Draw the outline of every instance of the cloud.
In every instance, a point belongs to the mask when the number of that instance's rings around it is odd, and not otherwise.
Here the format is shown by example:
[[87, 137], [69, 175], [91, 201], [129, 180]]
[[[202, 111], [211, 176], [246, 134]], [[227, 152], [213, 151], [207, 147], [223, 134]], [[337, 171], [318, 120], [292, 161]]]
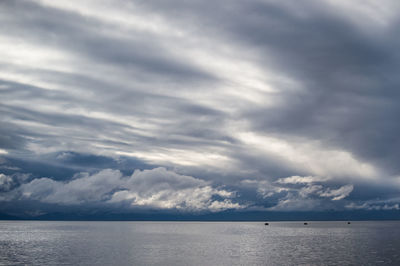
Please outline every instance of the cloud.
[[304, 184], [316, 182], [326, 181], [328, 179], [326, 178], [311, 176], [304, 176], [306, 177], [299, 176], [290, 176], [292, 177], [281, 178], [276, 181], [277, 183], [284, 184]]
[[399, 204], [398, 203], [394, 204], [378, 203], [365, 203], [359, 204], [352, 202], [345, 206], [347, 209], [354, 210], [400, 210]]
[[320, 193], [320, 196], [325, 197], [332, 197], [332, 200], [340, 200], [348, 196], [353, 190], [353, 185], [346, 185], [336, 189], [328, 189], [327, 191]]
[[2, 197], [3, 201], [35, 201], [43, 203], [63, 205], [106, 205], [126, 209], [138, 207], [163, 210], [172, 209], [183, 211], [209, 211], [214, 212], [229, 209], [239, 209], [245, 207], [237, 203], [233, 203], [234, 192], [212, 187], [210, 183], [190, 176], [180, 175], [161, 167], [150, 170], [137, 170], [130, 176], [123, 176], [121, 172], [117, 170], [106, 169], [94, 174], [82, 173], [75, 175], [72, 180], [64, 182], [54, 180], [47, 178], [38, 178], [23, 184], [11, 191], [12, 178], [4, 175], [0, 176], [2, 190], [9, 191]]
[[263, 205], [265, 210], [284, 211], [302, 211], [336, 209], [343, 209], [348, 202], [342, 200], [348, 197], [353, 190], [354, 186], [350, 184], [343, 185], [338, 187], [327, 180], [323, 178], [308, 176], [290, 176], [292, 177], [281, 178], [273, 183], [263, 180], [250, 180], [246, 179], [241, 182], [242, 187], [253, 188], [262, 200], [263, 204], [258, 203], [258, 206]]
[[[154, 209], [215, 210], [244, 207], [223, 191], [236, 191], [236, 196], [252, 207], [284, 209], [344, 209], [353, 200], [356, 207], [377, 198], [393, 205], [400, 194], [400, 185], [395, 179], [399, 173], [400, 143], [398, 139], [400, 104], [397, 48], [399, 43], [399, 5], [395, 0], [374, 1], [273, 1], [199, 1], [155, 0], [151, 1], [91, 0], [77, 2], [65, 1], [32, 0], [28, 1], [1, 1], [0, 7], [0, 78], [0, 165], [3, 191], [0, 196], [58, 204], [102, 204]], [[172, 169], [181, 175], [175, 176], [168, 171], [154, 170], [161, 178], [144, 171], [128, 176], [135, 169], [160, 169]], [[29, 181], [16, 181], [15, 176], [30, 173]], [[178, 179], [188, 186], [181, 188]]]
[[0, 190], [3, 191], [9, 191], [11, 188], [13, 183], [13, 179], [9, 176], [3, 175], [5, 174], [0, 174]]
[[2, 194], [11, 191], [30, 179], [30, 176], [27, 174], [19, 174], [7, 175], [0, 173], [0, 199], [4, 199]]
[[257, 192], [257, 194], [262, 196], [264, 198], [268, 198], [273, 196], [279, 193], [287, 191], [288, 189], [283, 187], [275, 186], [269, 182], [264, 180], [260, 181], [254, 180], [250, 180], [246, 179], [246, 180], [241, 181], [241, 185], [245, 187], [255, 188]]

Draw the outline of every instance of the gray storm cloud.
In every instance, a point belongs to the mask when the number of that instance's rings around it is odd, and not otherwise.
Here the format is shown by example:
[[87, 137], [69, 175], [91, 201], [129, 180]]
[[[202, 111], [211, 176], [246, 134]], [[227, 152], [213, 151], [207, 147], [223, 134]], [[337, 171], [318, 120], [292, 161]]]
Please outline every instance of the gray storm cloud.
[[[398, 1], [386, 0], [348, 1], [314, 0], [292, 1], [255, 0], [249, 1], [143, 1], [95, 0], [78, 1], [21, 0], [0, 2], [0, 199], [75, 205], [108, 204], [122, 208], [136, 208], [222, 211], [228, 209], [312, 210], [395, 209], [400, 202], [399, 133], [400, 96], [398, 92], [400, 59], [398, 55], [400, 7]], [[140, 168], [130, 177], [125, 173]]]

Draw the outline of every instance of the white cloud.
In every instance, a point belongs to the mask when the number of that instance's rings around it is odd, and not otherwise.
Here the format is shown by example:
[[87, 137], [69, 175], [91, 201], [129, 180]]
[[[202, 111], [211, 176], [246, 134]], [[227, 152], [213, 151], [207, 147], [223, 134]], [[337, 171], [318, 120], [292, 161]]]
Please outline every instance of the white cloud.
[[246, 179], [246, 180], [241, 181], [241, 185], [245, 187], [257, 188], [256, 189], [257, 193], [264, 198], [267, 198], [272, 196], [277, 193], [279, 193], [283, 191], [287, 191], [288, 189], [282, 187], [276, 186], [275, 186], [268, 181], [266, 180], [256, 181], [258, 180], [250, 180]]
[[224, 199], [223, 201], [213, 200], [213, 196], [219, 196], [223, 198], [229, 198], [234, 196], [234, 194], [225, 190], [213, 188], [208, 182], [188, 176], [177, 174], [164, 168], [157, 168], [152, 170], [146, 170], [142, 171], [136, 170], [131, 177], [127, 179], [124, 185], [124, 189], [113, 194], [109, 202], [115, 203], [124, 201], [128, 202], [133, 206], [144, 206], [162, 209], [169, 209], [192, 210], [190, 211], [206, 210], [217, 211], [232, 208], [242, 208], [239, 204], [232, 203], [230, 199]]
[[280, 211], [299, 211], [316, 210], [321, 209], [321, 201], [317, 199], [307, 198], [299, 198], [297, 194], [293, 192], [289, 192], [287, 196], [279, 200], [278, 204], [270, 208], [268, 208], [269, 210]]
[[315, 176], [290, 176], [292, 177], [281, 178], [276, 181], [276, 183], [285, 184], [303, 184], [317, 182], [322, 182], [328, 180], [328, 178], [326, 178]]
[[278, 179], [278, 181], [271, 183], [266, 180], [250, 180], [248, 179], [241, 181], [241, 186], [256, 189], [258, 195], [259, 195], [267, 202], [271, 201], [275, 202], [277, 199], [277, 203], [273, 203], [273, 207], [266, 208], [270, 210], [289, 211], [295, 210], [297, 211], [314, 210], [323, 210], [329, 208], [333, 208], [341, 205], [343, 203], [335, 204], [339, 201], [347, 197], [353, 190], [353, 185], [344, 185], [338, 188], [332, 188], [329, 183], [326, 183], [324, 178], [308, 176], [304, 177], [298, 176], [290, 176], [292, 177]]
[[304, 198], [306, 198], [311, 195], [315, 194], [323, 190], [323, 186], [321, 185], [307, 185], [299, 190], [299, 195]]
[[353, 190], [353, 185], [346, 185], [336, 189], [328, 189], [325, 191], [319, 194], [322, 197], [332, 197], [332, 200], [339, 200], [343, 199], [349, 195]]
[[[212, 187], [210, 183], [190, 176], [181, 175], [161, 167], [150, 170], [137, 170], [130, 176], [123, 176], [120, 171], [107, 169], [92, 175], [85, 173], [77, 174], [74, 179], [68, 182], [55, 181], [48, 178], [43, 178], [35, 179], [28, 183], [22, 185], [16, 189], [8, 193], [8, 200], [15, 199], [24, 199], [35, 200], [46, 203], [52, 203], [65, 205], [106, 204], [119, 206], [119, 203], [127, 203], [132, 207], [141, 207], [159, 209], [176, 209], [184, 211], [199, 211], [208, 210], [213, 212], [229, 209], [237, 209], [245, 207], [231, 200], [235, 196], [234, 192]], [[0, 182], [6, 184], [8, 180], [6, 176], [0, 175]], [[214, 198], [219, 196], [219, 200]]]
[[308, 176], [304, 177], [298, 176], [290, 176], [292, 177], [278, 179], [279, 182], [271, 183], [265, 180], [243, 180], [240, 184], [244, 187], [255, 188], [258, 194], [267, 202], [272, 201], [273, 205], [272, 207], [267, 208], [268, 210], [281, 211], [290, 211], [323, 210], [331, 208], [335, 208], [344, 204], [343, 202], [338, 202], [348, 196], [353, 191], [353, 185], [344, 185], [338, 188], [334, 188], [322, 178]]

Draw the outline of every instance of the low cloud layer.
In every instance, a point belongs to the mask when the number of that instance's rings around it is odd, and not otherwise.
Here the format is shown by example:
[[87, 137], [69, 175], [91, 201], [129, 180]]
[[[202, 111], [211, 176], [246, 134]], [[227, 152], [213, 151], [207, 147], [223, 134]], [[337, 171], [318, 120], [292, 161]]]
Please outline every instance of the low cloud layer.
[[8, 191], [0, 197], [1, 201], [36, 201], [40, 203], [56, 204], [61, 206], [88, 205], [109, 205], [106, 207], [123, 208], [130, 208], [173, 209], [186, 212], [209, 211], [213, 212], [229, 209], [239, 209], [244, 207], [237, 203], [233, 203], [230, 198], [234, 197], [234, 192], [211, 187], [209, 183], [189, 176], [180, 175], [161, 167], [150, 170], [137, 170], [130, 176], [123, 176], [121, 172], [117, 170], [106, 169], [95, 174], [81, 173], [74, 176], [72, 180], [65, 182], [57, 181], [47, 178], [36, 178], [13, 189], [10, 184], [14, 181], [11, 176], [0, 175], [0, 187], [2, 191]]
[[13, 212], [12, 202], [42, 203], [60, 205], [118, 206], [122, 209], [166, 209], [215, 212], [230, 209], [253, 210], [395, 210], [400, 202], [400, 144], [398, 140], [400, 108], [398, 57], [400, 4], [393, 0], [342, 1], [322, 0], [286, 1], [262, 0], [240, 1], [158, 1], [87, 0], [83, 1], [16, 0], [0, 1], [0, 198], [8, 203], [3, 212]]

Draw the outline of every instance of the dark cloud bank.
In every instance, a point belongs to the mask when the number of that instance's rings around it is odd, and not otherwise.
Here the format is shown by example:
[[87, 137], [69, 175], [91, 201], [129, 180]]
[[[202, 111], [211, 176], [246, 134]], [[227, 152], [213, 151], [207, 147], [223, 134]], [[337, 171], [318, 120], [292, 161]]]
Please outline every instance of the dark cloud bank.
[[34, 1], [1, 1], [0, 6], [0, 177], [0, 219], [213, 220], [379, 219], [400, 219], [400, 148], [399, 133], [400, 100], [398, 71], [400, 60], [398, 51], [400, 7], [397, 1], [386, 0], [350, 1], [224, 1], [85, 1], [79, 2], [38, 0]]

